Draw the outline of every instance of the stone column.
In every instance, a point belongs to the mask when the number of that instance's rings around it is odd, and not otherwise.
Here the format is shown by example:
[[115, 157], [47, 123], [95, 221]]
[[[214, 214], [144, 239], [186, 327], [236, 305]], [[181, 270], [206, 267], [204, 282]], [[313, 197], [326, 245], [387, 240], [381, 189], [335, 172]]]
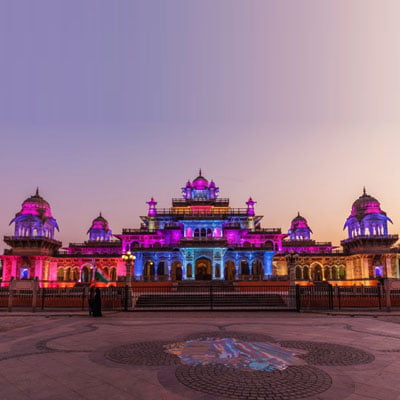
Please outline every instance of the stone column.
[[169, 281], [172, 280], [171, 274], [171, 270], [172, 266], [171, 260], [167, 260], [169, 261], [165, 261], [167, 262], [168, 278]]
[[236, 259], [234, 263], [235, 267], [235, 280], [239, 280], [239, 273], [240, 265], [240, 261]]

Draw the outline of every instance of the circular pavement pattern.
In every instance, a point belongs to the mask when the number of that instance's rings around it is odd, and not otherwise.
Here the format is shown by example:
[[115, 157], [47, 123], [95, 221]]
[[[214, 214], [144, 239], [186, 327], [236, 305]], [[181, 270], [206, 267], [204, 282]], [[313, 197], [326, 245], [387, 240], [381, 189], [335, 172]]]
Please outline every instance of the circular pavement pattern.
[[307, 351], [309, 353], [298, 356], [313, 365], [326, 366], [345, 366], [371, 363], [375, 358], [371, 353], [349, 346], [330, 343], [305, 341], [280, 341], [279, 344], [286, 348], [298, 349]]
[[264, 372], [260, 371], [242, 371], [219, 364], [213, 364], [202, 366], [195, 366], [181, 365], [177, 367], [175, 375], [178, 381], [191, 389], [219, 397], [227, 397], [231, 399], [273, 399], [286, 400], [297, 399], [312, 396], [325, 391], [330, 388], [332, 381], [329, 375], [323, 371], [313, 366], [293, 366], [281, 371]]
[[110, 360], [117, 363], [138, 366], [168, 366], [180, 364], [180, 359], [176, 356], [168, 353], [164, 351], [164, 346], [170, 342], [153, 341], [151, 342], [142, 342], [123, 345], [114, 348], [105, 353], [105, 357]]

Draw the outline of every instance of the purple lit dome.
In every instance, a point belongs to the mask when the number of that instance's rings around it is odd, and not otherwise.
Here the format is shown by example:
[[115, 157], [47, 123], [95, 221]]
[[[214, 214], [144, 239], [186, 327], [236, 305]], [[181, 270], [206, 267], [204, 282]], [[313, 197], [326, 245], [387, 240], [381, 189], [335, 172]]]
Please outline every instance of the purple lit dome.
[[207, 188], [208, 188], [208, 180], [201, 175], [201, 169], [199, 172], [199, 176], [193, 180], [192, 184], [192, 188], [193, 187], [198, 190], [203, 190]]
[[90, 228], [87, 233], [88, 235], [89, 233], [89, 241], [110, 241], [112, 236], [112, 232], [109, 227], [108, 221], [102, 216], [101, 211], [99, 215], [99, 216], [92, 221], [92, 224]]
[[40, 196], [39, 191], [38, 187], [35, 194], [26, 199], [22, 204], [21, 210], [9, 224], [15, 223], [15, 237], [27, 237], [31, 238], [38, 237], [46, 237], [52, 239], [54, 238], [54, 229], [59, 230], [58, 224], [52, 215], [50, 204]]
[[292, 220], [290, 229], [289, 229], [288, 233], [290, 236], [290, 240], [310, 240], [310, 235], [312, 231], [308, 225], [307, 220], [298, 213], [298, 215]]
[[347, 219], [343, 229], [349, 228], [348, 229], [349, 238], [360, 236], [388, 236], [387, 222], [393, 223], [391, 220], [381, 208], [379, 201], [375, 198], [367, 194], [365, 188], [363, 190], [363, 194], [353, 203], [350, 215]]
[[386, 213], [381, 210], [379, 201], [375, 198], [367, 194], [364, 187], [363, 194], [353, 203], [350, 216], [355, 218], [361, 219], [368, 214], [372, 214], [376, 213], [386, 215]]

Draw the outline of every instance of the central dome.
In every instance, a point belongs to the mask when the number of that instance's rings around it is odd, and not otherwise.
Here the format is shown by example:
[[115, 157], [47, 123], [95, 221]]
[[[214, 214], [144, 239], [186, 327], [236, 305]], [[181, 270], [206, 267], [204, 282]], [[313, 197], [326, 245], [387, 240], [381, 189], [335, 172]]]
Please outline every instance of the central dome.
[[192, 185], [195, 189], [202, 190], [208, 188], [208, 180], [204, 177], [202, 175], [201, 168], [199, 171], [199, 176], [193, 180]]

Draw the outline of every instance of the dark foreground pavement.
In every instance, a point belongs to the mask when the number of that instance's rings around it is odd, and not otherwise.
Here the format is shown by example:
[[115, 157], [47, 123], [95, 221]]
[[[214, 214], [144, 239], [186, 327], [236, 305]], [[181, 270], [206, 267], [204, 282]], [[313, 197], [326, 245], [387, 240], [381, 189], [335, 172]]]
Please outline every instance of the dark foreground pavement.
[[[155, 399], [277, 399], [284, 400], [304, 398], [309, 399], [355, 400], [360, 399], [400, 399], [400, 316], [385, 314], [359, 315], [355, 318], [350, 315], [336, 315], [259, 312], [219, 313], [172, 313], [105, 313], [103, 318], [91, 318], [82, 313], [53, 313], [45, 314], [13, 313], [0, 313], [0, 399]], [[229, 362], [222, 364], [187, 365], [176, 356], [165, 352], [164, 346], [172, 343], [193, 340], [227, 338], [255, 343], [270, 343], [297, 352], [300, 363], [280, 371], [250, 371], [229, 367]]]

